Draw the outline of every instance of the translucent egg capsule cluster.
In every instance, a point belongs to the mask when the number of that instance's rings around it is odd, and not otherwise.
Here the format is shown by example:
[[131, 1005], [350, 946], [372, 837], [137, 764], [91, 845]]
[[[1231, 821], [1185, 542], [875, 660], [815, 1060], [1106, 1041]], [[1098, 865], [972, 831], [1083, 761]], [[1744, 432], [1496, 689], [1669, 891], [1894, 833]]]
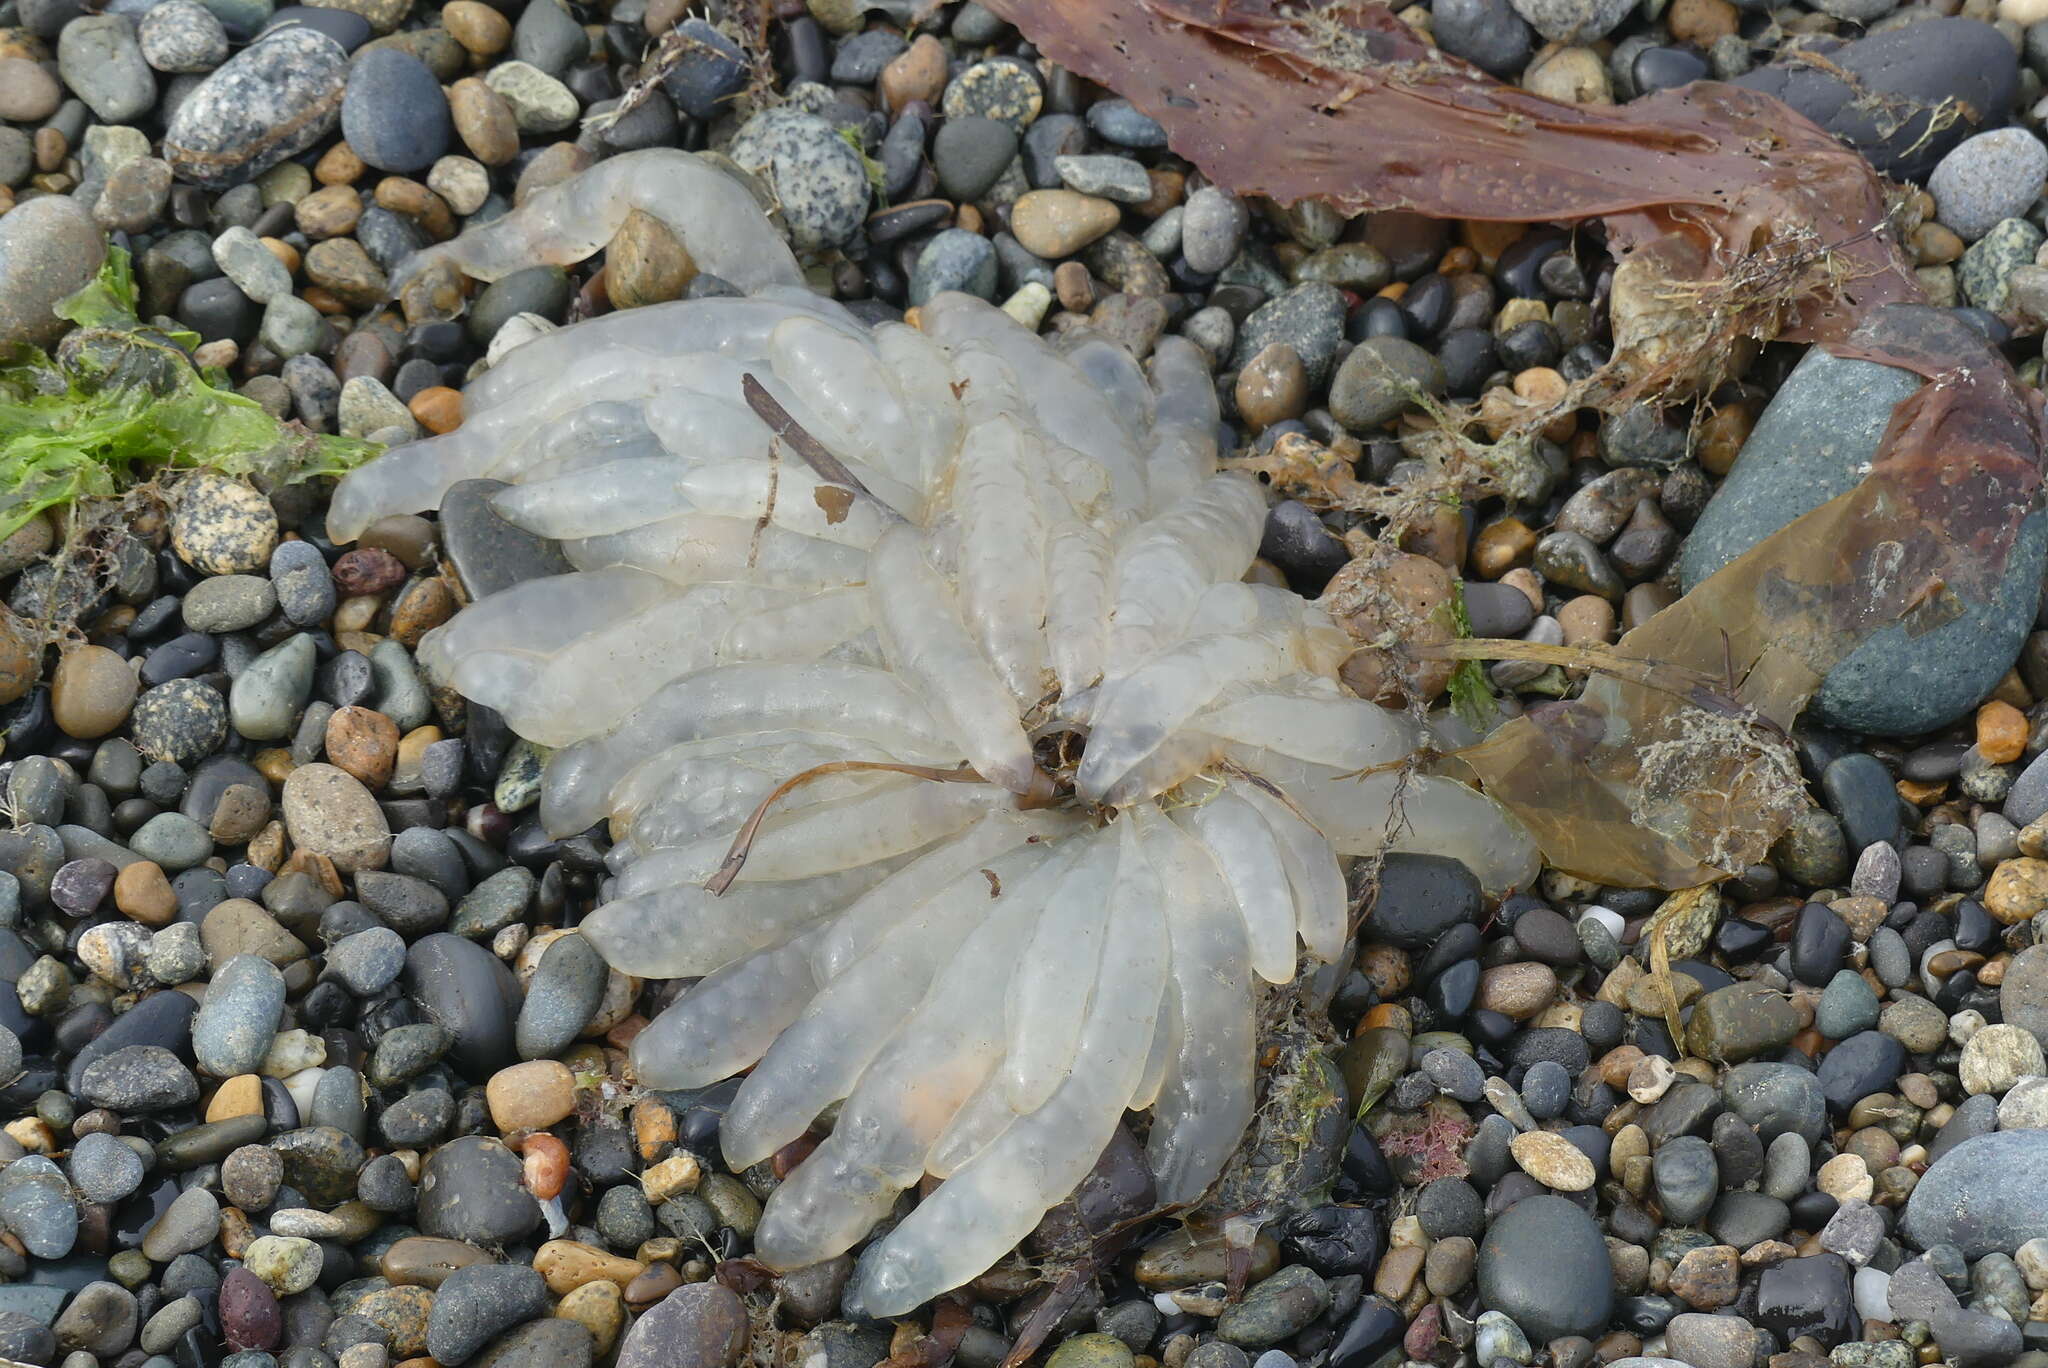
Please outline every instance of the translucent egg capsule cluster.
[[[611, 874], [581, 930], [616, 968], [638, 977], [700, 979], [634, 1040], [631, 1062], [645, 1087], [696, 1089], [750, 1068], [721, 1132], [733, 1168], [760, 1162], [829, 1119], [829, 1133], [767, 1201], [755, 1255], [778, 1268], [804, 1265], [851, 1249], [927, 1175], [943, 1180], [861, 1260], [854, 1292], [870, 1315], [897, 1315], [991, 1267], [1085, 1176], [1128, 1110], [1150, 1111], [1147, 1149], [1163, 1202], [1194, 1201], [1220, 1173], [1253, 1113], [1255, 991], [1347, 950], [1346, 861], [1393, 847], [1457, 856], [1495, 890], [1531, 878], [1536, 857], [1526, 834], [1480, 793], [1441, 778], [1382, 770], [1416, 748], [1414, 723], [1346, 693], [1334, 678], [1352, 644], [1319, 607], [1281, 589], [1248, 582], [1267, 506], [1255, 481], [1218, 470], [1218, 413], [1209, 366], [1185, 339], [1165, 337], [1147, 363], [1085, 331], [1043, 340], [978, 298], [942, 294], [916, 320], [869, 328], [780, 269], [773, 230], [746, 195], [663, 196], [615, 171], [623, 156], [441, 251], [475, 274], [586, 254], [618, 223], [624, 187], [692, 244], [742, 244], [751, 295], [645, 307], [574, 325], [515, 347], [469, 389], [459, 430], [393, 450], [343, 483], [330, 528], [343, 541], [381, 515], [432, 508], [456, 481], [493, 477], [501, 516], [560, 544], [576, 573], [522, 583], [473, 603], [421, 645], [424, 667], [548, 748], [540, 816], [557, 835], [609, 823]], [[820, 476], [742, 398], [749, 376], [864, 489]], [[637, 154], [641, 176], [719, 177], [686, 153]], [[736, 878], [712, 893], [740, 831], [756, 817]]]

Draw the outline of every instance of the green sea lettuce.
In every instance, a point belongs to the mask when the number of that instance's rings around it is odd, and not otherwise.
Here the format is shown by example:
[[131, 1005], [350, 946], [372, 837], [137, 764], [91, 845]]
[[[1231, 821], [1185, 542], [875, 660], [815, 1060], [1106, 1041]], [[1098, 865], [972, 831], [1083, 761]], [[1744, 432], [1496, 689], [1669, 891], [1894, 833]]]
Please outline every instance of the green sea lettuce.
[[190, 356], [199, 339], [189, 332], [161, 330], [141, 322], [129, 255], [114, 247], [96, 279], [58, 304], [55, 312], [78, 325], [50, 355], [29, 349], [0, 363], [0, 539], [10, 536], [41, 511], [87, 497], [110, 497], [166, 468], [208, 468], [277, 485], [314, 477], [340, 475], [378, 452], [375, 443], [312, 433], [297, 423], [276, 420], [252, 399], [234, 392], [224, 372], [196, 368]]

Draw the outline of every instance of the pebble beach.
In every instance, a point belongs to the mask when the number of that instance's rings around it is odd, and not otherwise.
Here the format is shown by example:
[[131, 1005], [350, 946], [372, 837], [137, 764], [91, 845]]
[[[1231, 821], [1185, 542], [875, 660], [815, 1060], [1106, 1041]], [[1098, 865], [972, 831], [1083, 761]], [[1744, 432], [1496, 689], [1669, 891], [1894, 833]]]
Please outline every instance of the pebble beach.
[[[0, 554], [0, 1359], [50, 1368], [997, 1368], [1016, 1357], [1060, 1368], [2048, 1368], [2048, 514], [2026, 518], [1990, 601], [1927, 633], [1879, 630], [1833, 670], [1791, 736], [1808, 802], [1767, 856], [1711, 890], [1708, 929], [1653, 965], [1657, 889], [1597, 885], [1557, 869], [1500, 898], [1455, 858], [1403, 853], [1352, 871], [1358, 935], [1315, 981], [1316, 1021], [1271, 1026], [1255, 1146], [1288, 1145], [1256, 1210], [1161, 1211], [1135, 1112], [1084, 1183], [1004, 1263], [908, 1318], [874, 1318], [848, 1285], [863, 1251], [781, 1272], [750, 1258], [764, 1200], [817, 1148], [818, 1133], [734, 1172], [719, 1145], [738, 1080], [686, 1092], [641, 1087], [625, 1048], [689, 983], [628, 977], [576, 931], [606, 878], [607, 826], [551, 837], [537, 817], [545, 751], [422, 670], [420, 643], [477, 598], [571, 568], [560, 550], [494, 512], [495, 480], [458, 483], [435, 513], [386, 516], [344, 545], [326, 535], [331, 478], [276, 483], [200, 469], [29, 518]], [[1228, 453], [1310, 452], [1393, 490], [1428, 476], [1415, 444], [1450, 414], [1478, 442], [1607, 367], [1634, 311], [1597, 226], [1449, 221], [1244, 198], [1206, 179], [1137, 105], [1054, 64], [990, 8], [782, 0], [759, 11], [658, 0], [375, 0], [278, 8], [269, 0], [0, 0], [0, 357], [59, 347], [71, 325], [52, 310], [126, 256], [140, 322], [187, 345], [193, 364], [292, 429], [388, 446], [461, 428], [465, 387], [526, 340], [615, 311], [742, 293], [640, 211], [587, 263], [527, 266], [486, 285], [412, 258], [621, 153], [660, 147], [716, 154], [759, 188], [814, 289], [877, 324], [959, 290], [1050, 336], [1086, 327], [1143, 360], [1167, 336], [1192, 341], [1214, 375]], [[1697, 81], [1728, 81], [1784, 99], [1898, 184], [1894, 226], [1928, 299], [1977, 329], [2037, 391], [2048, 319], [2048, 5], [2032, 0], [1436, 0], [1397, 11], [1430, 44], [1502, 80], [1567, 104], [1620, 105]], [[1409, 629], [1528, 642], [1604, 648], [1863, 475], [1918, 374], [1774, 342], [1693, 405], [1569, 411], [1543, 430], [1515, 494], [1451, 504], [1425, 537], [1387, 548], [1371, 514], [1274, 496], [1252, 578], [1312, 599], [1371, 558]], [[1477, 677], [1496, 721], [1572, 694], [1578, 671], [1501, 659]], [[1360, 652], [1344, 683], [1391, 706], [1444, 704], [1451, 665], [1395, 679]]]

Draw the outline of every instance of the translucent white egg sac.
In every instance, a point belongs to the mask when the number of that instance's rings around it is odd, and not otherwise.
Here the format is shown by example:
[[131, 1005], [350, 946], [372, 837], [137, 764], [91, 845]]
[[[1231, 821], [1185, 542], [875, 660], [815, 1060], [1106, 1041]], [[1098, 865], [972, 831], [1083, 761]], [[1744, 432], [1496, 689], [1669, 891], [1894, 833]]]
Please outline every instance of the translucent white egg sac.
[[[904, 323], [872, 328], [808, 291], [751, 199], [689, 153], [663, 151], [619, 156], [436, 252], [479, 277], [590, 254], [633, 206], [668, 222], [700, 262], [723, 261], [752, 296], [657, 305], [582, 322], [513, 348], [467, 390], [461, 428], [387, 452], [336, 491], [329, 531], [343, 542], [386, 513], [431, 509], [454, 483], [483, 476], [511, 483], [493, 505], [511, 522], [560, 542], [576, 573], [522, 583], [473, 603], [420, 647], [426, 669], [550, 748], [540, 814], [556, 835], [610, 822], [612, 876], [580, 930], [618, 970], [654, 979], [702, 978], [633, 1041], [631, 1063], [643, 1087], [697, 1089], [751, 1067], [722, 1128], [734, 1169], [769, 1158], [838, 1106], [829, 1134], [767, 1200], [755, 1257], [784, 1269], [844, 1253], [927, 1174], [944, 1180], [863, 1259], [855, 1293], [870, 1315], [899, 1315], [991, 1267], [1086, 1175], [1128, 1109], [1150, 1110], [1148, 1150], [1163, 1202], [1195, 1201], [1222, 1170], [1253, 1112], [1255, 989], [1348, 952], [1346, 861], [1392, 847], [1458, 856], [1493, 890], [1530, 880], [1537, 860], [1527, 834], [1480, 793], [1428, 774], [1356, 776], [1414, 749], [1414, 725], [1335, 683], [1350, 641], [1315, 604], [1245, 577], [1260, 540], [1267, 499], [1248, 476], [1218, 472], [1218, 416], [1210, 368], [1189, 341], [1163, 337], [1147, 365], [1085, 331], [1048, 343], [978, 298], [945, 294]], [[865, 488], [850, 498], [774, 436], [741, 395], [749, 375]], [[708, 891], [744, 823], [773, 796], [729, 889]]]

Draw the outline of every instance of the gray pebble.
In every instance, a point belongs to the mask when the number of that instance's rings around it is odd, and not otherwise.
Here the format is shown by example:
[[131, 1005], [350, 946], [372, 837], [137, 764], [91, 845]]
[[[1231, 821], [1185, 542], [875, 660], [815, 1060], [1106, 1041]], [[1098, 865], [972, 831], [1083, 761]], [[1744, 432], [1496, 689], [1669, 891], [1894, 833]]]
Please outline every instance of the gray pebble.
[[181, 813], [165, 812], [149, 819], [130, 839], [130, 849], [139, 857], [153, 861], [172, 874], [199, 865], [213, 854], [213, 840], [204, 827]]
[[197, 1080], [171, 1051], [160, 1046], [139, 1044], [122, 1047], [92, 1061], [80, 1074], [79, 1096], [91, 1104], [124, 1113], [162, 1111], [192, 1103], [200, 1096]]
[[78, 1138], [69, 1159], [70, 1178], [82, 1198], [95, 1204], [116, 1202], [138, 1189], [145, 1174], [143, 1161], [131, 1144], [116, 1135], [94, 1132]]
[[236, 677], [229, 696], [230, 717], [237, 733], [250, 740], [281, 740], [291, 734], [293, 722], [310, 697], [317, 663], [317, 651], [312, 636], [298, 632], [261, 655]]
[[381, 991], [396, 980], [405, 963], [405, 943], [401, 935], [387, 927], [375, 927], [343, 938], [329, 949], [326, 957], [328, 966], [351, 991], [367, 998]]
[[252, 1072], [260, 1065], [273, 1040], [287, 991], [280, 970], [261, 956], [250, 954], [231, 958], [215, 973], [192, 1027], [192, 1043], [197, 1064], [205, 1072], [221, 1079]]
[[145, 60], [159, 72], [180, 74], [209, 72], [226, 60], [230, 50], [227, 35], [218, 17], [194, 0], [165, 0], [149, 9], [137, 24], [138, 44]]
[[530, 981], [516, 1024], [516, 1043], [521, 1059], [553, 1058], [574, 1041], [593, 1018], [602, 1001], [610, 971], [586, 937], [572, 933], [558, 937], [546, 947]]
[[67, 23], [58, 41], [58, 67], [65, 84], [105, 124], [128, 124], [146, 113], [156, 104], [158, 92], [155, 76], [138, 45], [133, 22], [122, 14], [86, 15]]
[[2022, 217], [2039, 195], [2048, 172], [2048, 146], [2023, 128], [2011, 127], [1984, 132], [1964, 140], [1944, 156], [1926, 183], [1937, 204], [1937, 219], [1968, 242], [1976, 242], [2003, 220]]
[[[336, 604], [337, 592], [327, 564], [317, 548], [304, 541], [284, 541], [272, 554], [269, 571], [277, 602], [285, 617], [295, 625], [310, 629], [322, 626], [332, 614]], [[311, 360], [299, 356], [291, 364]], [[313, 362], [324, 370], [324, 363]]]
[[216, 634], [242, 631], [264, 621], [276, 607], [276, 598], [271, 582], [257, 575], [233, 574], [204, 578], [189, 591], [181, 602], [181, 614], [186, 625], [193, 630]]

